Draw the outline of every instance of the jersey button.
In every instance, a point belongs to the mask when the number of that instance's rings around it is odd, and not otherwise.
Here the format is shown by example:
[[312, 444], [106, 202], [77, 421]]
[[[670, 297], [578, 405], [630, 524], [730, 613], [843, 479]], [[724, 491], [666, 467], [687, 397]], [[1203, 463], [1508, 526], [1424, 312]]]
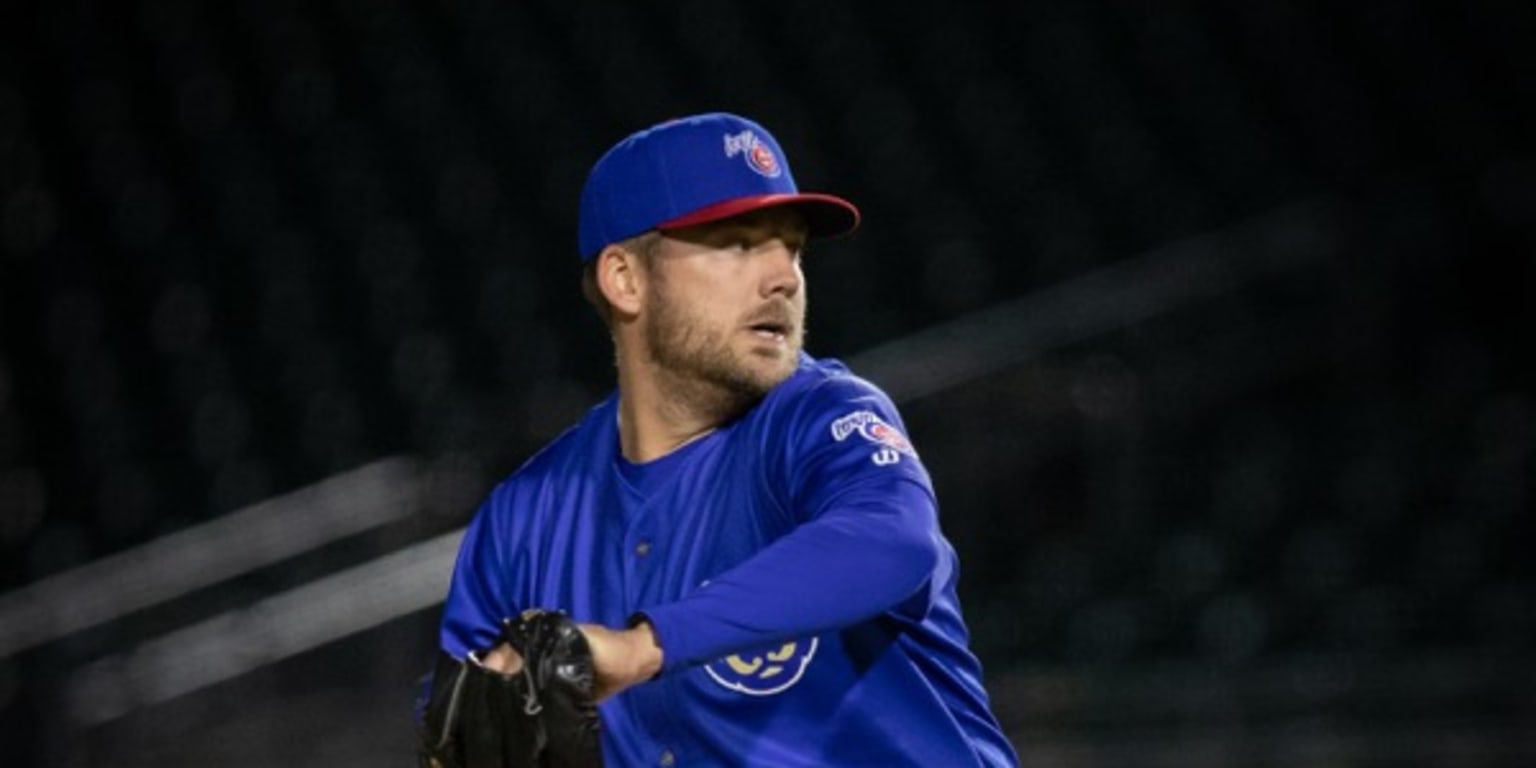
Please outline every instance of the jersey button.
[[647, 541], [641, 541], [636, 544], [634, 550], [637, 556], [644, 557], [650, 553], [651, 549], [651, 544]]
[[674, 765], [676, 761], [674, 753], [669, 749], [663, 751], [659, 757], [658, 764], [664, 768], [669, 768]]

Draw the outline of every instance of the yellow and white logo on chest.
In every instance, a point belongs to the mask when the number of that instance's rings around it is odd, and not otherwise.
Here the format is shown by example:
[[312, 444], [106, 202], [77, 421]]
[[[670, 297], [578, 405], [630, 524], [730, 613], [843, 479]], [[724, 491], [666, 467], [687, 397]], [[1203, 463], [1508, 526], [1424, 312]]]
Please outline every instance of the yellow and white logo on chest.
[[763, 696], [777, 694], [791, 687], [802, 678], [818, 647], [818, 638], [788, 642], [771, 648], [730, 656], [707, 665], [704, 669], [714, 681], [725, 688], [749, 695]]

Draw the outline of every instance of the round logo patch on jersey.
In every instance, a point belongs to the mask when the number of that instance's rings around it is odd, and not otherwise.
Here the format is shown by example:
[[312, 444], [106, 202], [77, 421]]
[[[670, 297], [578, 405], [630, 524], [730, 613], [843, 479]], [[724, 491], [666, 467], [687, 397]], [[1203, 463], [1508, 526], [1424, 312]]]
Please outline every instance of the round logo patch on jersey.
[[872, 411], [859, 410], [837, 419], [831, 426], [831, 433], [835, 441], [841, 442], [856, 434], [876, 445], [877, 449], [871, 458], [876, 464], [887, 465], [896, 463], [902, 455], [916, 456], [915, 450], [903, 433]]
[[778, 694], [791, 687], [802, 678], [818, 647], [818, 638], [796, 640], [772, 648], [730, 656], [707, 665], [704, 669], [714, 681], [727, 689], [750, 695], [763, 696]]

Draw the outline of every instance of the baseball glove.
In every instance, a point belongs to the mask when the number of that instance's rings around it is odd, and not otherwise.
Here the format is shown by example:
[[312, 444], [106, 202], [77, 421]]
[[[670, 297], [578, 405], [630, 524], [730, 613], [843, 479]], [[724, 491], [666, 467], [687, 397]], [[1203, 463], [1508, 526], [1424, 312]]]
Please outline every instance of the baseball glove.
[[508, 675], [483, 667], [478, 660], [484, 653], [474, 653], [464, 662], [444, 653], [439, 657], [421, 727], [420, 765], [426, 768], [589, 768], [602, 766], [600, 727], [594, 696], [594, 669], [590, 647], [574, 621], [562, 612], [535, 609], [503, 621], [499, 641], [511, 645], [523, 658], [522, 670]]

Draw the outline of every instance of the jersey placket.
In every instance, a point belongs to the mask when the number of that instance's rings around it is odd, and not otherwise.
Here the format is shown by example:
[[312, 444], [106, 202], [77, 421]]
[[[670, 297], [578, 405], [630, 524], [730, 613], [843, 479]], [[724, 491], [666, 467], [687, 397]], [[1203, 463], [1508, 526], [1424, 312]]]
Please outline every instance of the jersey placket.
[[[622, 564], [625, 611], [630, 614], [653, 603], [659, 596], [660, 585], [665, 579], [667, 542], [660, 540], [656, 533], [662, 530], [673, 530], [677, 522], [668, 503], [678, 467], [652, 466], [616, 472], [624, 491], [622, 548], [619, 554]], [[671, 709], [681, 691], [676, 679], [663, 678], [650, 690], [634, 690], [630, 696], [647, 743], [645, 764], [668, 768], [682, 760], [680, 731]]]

